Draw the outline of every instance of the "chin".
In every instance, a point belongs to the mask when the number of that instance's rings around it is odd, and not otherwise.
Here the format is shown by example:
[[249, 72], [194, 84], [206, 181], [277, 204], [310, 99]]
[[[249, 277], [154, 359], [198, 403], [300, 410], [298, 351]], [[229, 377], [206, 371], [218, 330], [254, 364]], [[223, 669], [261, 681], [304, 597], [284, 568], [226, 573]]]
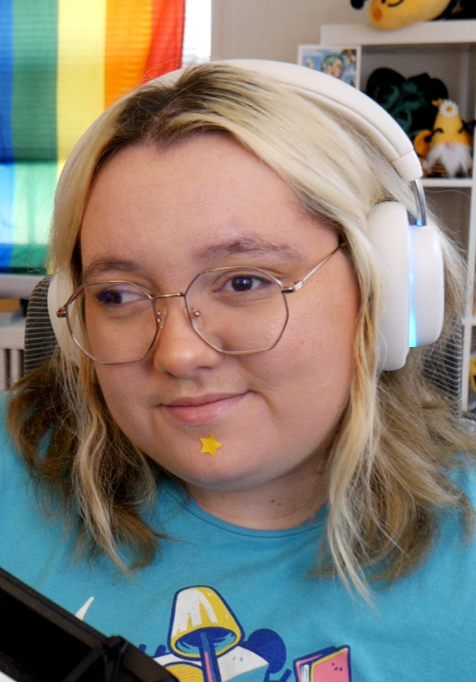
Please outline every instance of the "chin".
[[201, 472], [194, 474], [177, 475], [185, 486], [191, 486], [200, 489], [218, 493], [233, 493], [246, 491], [262, 485], [265, 481], [256, 476], [244, 475], [242, 471], [238, 475], [221, 471], [215, 471], [213, 472]]
[[[243, 469], [242, 462], [238, 461], [235, 467], [224, 461], [221, 463], [214, 461], [197, 465], [180, 467], [163, 467], [165, 471], [177, 478], [185, 485], [216, 493], [234, 493], [241, 492], [265, 485], [270, 481], [272, 476], [268, 469], [264, 472]], [[278, 472], [275, 477], [280, 477]]]

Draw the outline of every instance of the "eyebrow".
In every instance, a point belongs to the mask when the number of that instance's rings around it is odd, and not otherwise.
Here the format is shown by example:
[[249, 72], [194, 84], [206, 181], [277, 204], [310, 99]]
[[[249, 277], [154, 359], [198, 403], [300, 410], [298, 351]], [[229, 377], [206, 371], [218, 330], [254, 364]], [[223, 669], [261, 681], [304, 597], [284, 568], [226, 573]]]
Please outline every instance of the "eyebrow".
[[287, 259], [293, 259], [298, 257], [298, 253], [292, 246], [285, 244], [277, 244], [259, 237], [246, 237], [225, 241], [196, 251], [194, 255], [196, 259], [204, 261], [223, 256], [229, 256], [239, 254], [262, 255], [276, 254]]
[[[247, 237], [230, 240], [200, 249], [193, 254], [196, 259], [204, 262], [222, 257], [230, 256], [238, 254], [261, 255], [276, 255], [287, 260], [298, 258], [298, 252], [292, 247], [286, 244], [277, 244], [259, 237]], [[114, 258], [105, 256], [96, 258], [83, 272], [83, 277], [85, 281], [96, 275], [113, 271], [124, 272], [140, 272], [141, 266], [136, 262], [131, 260]]]
[[91, 264], [83, 271], [83, 279], [86, 280], [93, 275], [113, 271], [133, 272], [137, 272], [140, 270], [140, 266], [134, 261], [104, 257], [100, 257], [93, 260]]

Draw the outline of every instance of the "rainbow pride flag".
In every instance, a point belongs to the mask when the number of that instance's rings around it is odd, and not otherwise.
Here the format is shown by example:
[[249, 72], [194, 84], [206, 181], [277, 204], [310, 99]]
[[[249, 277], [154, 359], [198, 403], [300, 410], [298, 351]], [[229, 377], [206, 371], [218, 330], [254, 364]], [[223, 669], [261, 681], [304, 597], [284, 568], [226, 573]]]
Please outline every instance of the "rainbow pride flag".
[[180, 67], [181, 61], [185, 7], [185, 0], [0, 0], [0, 272], [28, 272], [45, 270], [55, 187], [64, 161], [81, 134], [103, 110], [120, 96], [143, 82]]

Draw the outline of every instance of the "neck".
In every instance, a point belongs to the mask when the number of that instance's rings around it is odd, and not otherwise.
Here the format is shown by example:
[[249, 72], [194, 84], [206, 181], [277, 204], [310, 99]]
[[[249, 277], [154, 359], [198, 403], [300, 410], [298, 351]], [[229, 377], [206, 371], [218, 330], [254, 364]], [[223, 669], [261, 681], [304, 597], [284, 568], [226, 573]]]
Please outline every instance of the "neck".
[[186, 485], [188, 492], [202, 509], [223, 521], [246, 528], [260, 530], [278, 530], [299, 526], [313, 516], [326, 503], [328, 487], [325, 483], [322, 474], [315, 473], [304, 480], [295, 481], [289, 476], [246, 490], [220, 492], [198, 487], [190, 484]]

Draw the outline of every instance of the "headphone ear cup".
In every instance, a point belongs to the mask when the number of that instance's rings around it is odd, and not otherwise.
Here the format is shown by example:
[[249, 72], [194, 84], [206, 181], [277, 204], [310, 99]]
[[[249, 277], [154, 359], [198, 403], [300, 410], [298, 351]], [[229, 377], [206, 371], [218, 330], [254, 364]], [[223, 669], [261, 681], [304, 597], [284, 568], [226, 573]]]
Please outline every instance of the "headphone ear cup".
[[383, 370], [395, 370], [404, 367], [409, 348], [410, 288], [410, 260], [409, 225], [406, 207], [397, 202], [383, 202], [374, 206], [369, 215], [368, 222], [368, 235], [377, 253], [382, 270], [383, 280], [383, 295], [385, 303], [378, 338], [379, 367]]
[[67, 302], [73, 292], [69, 278], [64, 272], [58, 271], [52, 277], [48, 290], [48, 310], [51, 323], [59, 346], [63, 354], [79, 366], [80, 350], [71, 337], [68, 327], [67, 322], [65, 318], [58, 318], [57, 313], [58, 309]]
[[410, 330], [409, 343], [410, 347], [429, 345], [438, 339], [443, 328], [445, 303], [444, 262], [441, 240], [435, 226], [427, 225], [425, 226], [412, 226], [410, 230], [412, 268], [410, 324]]
[[404, 367], [409, 348], [427, 345], [436, 341], [441, 333], [444, 320], [444, 264], [441, 241], [436, 228], [430, 225], [420, 226], [409, 225], [406, 208], [397, 202], [383, 202], [373, 207], [368, 220], [368, 235], [377, 253], [382, 267], [385, 303], [378, 340], [379, 365], [382, 370], [395, 370]]

